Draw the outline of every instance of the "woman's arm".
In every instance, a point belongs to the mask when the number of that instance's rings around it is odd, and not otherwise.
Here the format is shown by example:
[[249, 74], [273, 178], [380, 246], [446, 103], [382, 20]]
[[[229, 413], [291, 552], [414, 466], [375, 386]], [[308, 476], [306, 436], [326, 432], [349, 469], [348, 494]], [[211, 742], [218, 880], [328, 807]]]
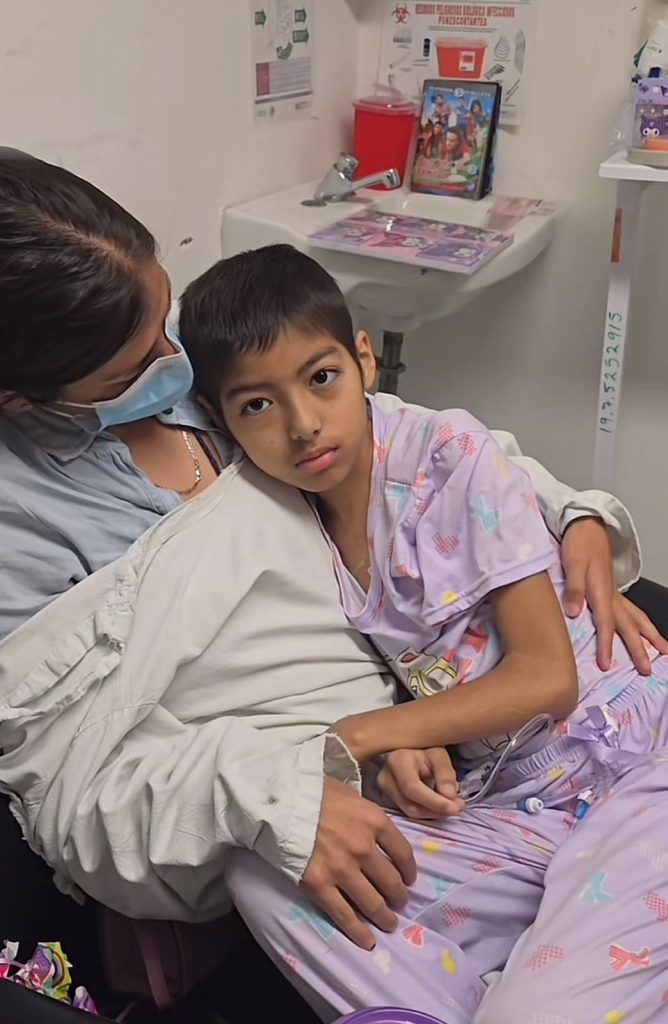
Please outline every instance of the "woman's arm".
[[497, 667], [482, 677], [426, 699], [343, 719], [335, 729], [355, 758], [361, 762], [387, 752], [404, 748], [422, 749], [465, 742], [516, 730], [540, 713], [548, 713], [558, 720], [567, 716], [576, 705], [578, 689], [577, 673], [571, 644], [557, 597], [547, 573], [541, 573], [493, 592], [492, 601], [505, 655]]
[[[410, 846], [383, 811], [360, 796], [359, 766], [336, 737], [322, 734], [295, 746], [283, 739], [281, 711], [275, 708], [276, 728], [256, 729], [244, 703], [248, 675], [243, 676], [239, 701], [217, 702], [216, 694], [235, 686], [233, 621], [244, 599], [246, 584], [222, 554], [229, 575], [224, 582], [210, 551], [220, 550], [206, 520], [199, 536], [206, 558], [197, 558], [197, 533], [187, 527], [198, 514], [186, 506], [135, 545], [126, 557], [92, 575], [54, 601], [0, 644], [0, 777], [29, 844], [53, 867], [61, 885], [77, 888], [126, 915], [182, 920], [213, 918], [228, 910], [223, 864], [233, 846], [252, 849], [295, 882], [360, 946], [374, 942], [364, 920], [390, 931], [397, 921], [387, 904], [398, 906], [408, 898], [403, 885], [414, 882], [415, 866]], [[270, 678], [272, 647], [253, 633], [257, 671]], [[221, 515], [221, 534], [238, 551], [240, 540]], [[189, 665], [179, 712], [177, 675]], [[200, 566], [201, 572], [182, 573], [184, 561]], [[163, 559], [159, 538], [169, 535]], [[212, 645], [222, 634], [225, 638], [213, 654]]]

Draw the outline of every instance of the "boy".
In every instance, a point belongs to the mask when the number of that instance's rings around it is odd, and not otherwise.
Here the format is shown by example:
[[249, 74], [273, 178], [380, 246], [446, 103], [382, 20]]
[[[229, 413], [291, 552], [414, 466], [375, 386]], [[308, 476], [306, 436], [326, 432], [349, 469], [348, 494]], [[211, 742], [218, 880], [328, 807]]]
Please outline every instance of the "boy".
[[[589, 668], [595, 652], [595, 626], [586, 608], [577, 623], [577, 677], [572, 646], [554, 588], [564, 587], [557, 547], [543, 524], [527, 477], [508, 463], [480, 423], [462, 411], [422, 414], [403, 409], [385, 416], [364, 398], [375, 377], [375, 363], [368, 335], [353, 332], [350, 314], [335, 282], [315, 261], [287, 246], [272, 246], [219, 263], [185, 291], [180, 331], [194, 365], [197, 385], [208, 406], [260, 470], [310, 494], [332, 549], [344, 609], [353, 626], [370, 636], [413, 697], [431, 696], [428, 708], [420, 703], [343, 720], [336, 729], [359, 762], [403, 748], [420, 752], [393, 774], [391, 757], [382, 776], [388, 794], [411, 817], [454, 815], [462, 809], [442, 746], [455, 744], [466, 767], [479, 767], [518, 729], [540, 714], [560, 721], [572, 713], [579, 692], [587, 707], [624, 691], [637, 677], [628, 655], [611, 678]], [[588, 763], [577, 776], [584, 792], [596, 769]], [[542, 772], [535, 781], [535, 795], [554, 800], [558, 794], [543, 789]], [[575, 720], [589, 721], [583, 704]]]
[[[285, 246], [273, 246], [220, 263], [186, 290], [180, 326], [201, 393], [256, 466], [309, 493], [329, 539], [344, 608], [351, 622], [370, 635], [412, 694], [424, 699], [344, 719], [333, 727], [359, 762], [389, 750], [378, 778], [382, 792], [410, 818], [442, 818], [432, 835], [415, 833], [426, 883], [413, 887], [404, 926], [395, 938], [373, 928], [376, 950], [371, 961], [276, 876], [241, 854], [229, 878], [240, 911], [260, 942], [316, 1006], [320, 997], [341, 1010], [378, 1004], [392, 992], [420, 1007], [434, 1006], [423, 994], [428, 981], [443, 995], [439, 1017], [453, 1024], [549, 1019], [622, 1019], [643, 1023], [661, 1003], [666, 957], [664, 927], [653, 912], [661, 903], [667, 872], [648, 868], [642, 851], [661, 848], [660, 825], [666, 802], [662, 749], [668, 745], [668, 664], [651, 648], [652, 676], [641, 678], [622, 644], [616, 641], [613, 668], [605, 674], [596, 663], [595, 625], [586, 607], [567, 631], [552, 585], [564, 593], [558, 546], [547, 534], [528, 479], [505, 459], [481, 424], [464, 412], [426, 413], [404, 408], [386, 415], [363, 395], [375, 377], [373, 356], [367, 335], [354, 336], [349, 313], [335, 283], [315, 262]], [[507, 736], [539, 713], [562, 722], [514, 753], [481, 806], [463, 813], [443, 744], [454, 745], [464, 769], [494, 765]], [[483, 965], [502, 967], [524, 928], [508, 973], [474, 1011], [485, 989], [475, 971]], [[584, 872], [578, 899], [598, 904], [582, 930], [578, 905], [567, 903], [569, 877]], [[642, 843], [618, 846], [627, 819], [652, 812], [639, 820]], [[595, 855], [603, 870], [595, 873], [578, 859]]]

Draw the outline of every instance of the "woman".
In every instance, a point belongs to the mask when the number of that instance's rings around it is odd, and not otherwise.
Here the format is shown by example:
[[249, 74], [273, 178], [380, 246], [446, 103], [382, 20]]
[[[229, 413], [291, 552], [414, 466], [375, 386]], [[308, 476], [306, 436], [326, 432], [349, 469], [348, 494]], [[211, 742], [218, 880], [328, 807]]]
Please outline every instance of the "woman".
[[[177, 338], [165, 328], [170, 302], [169, 283], [155, 256], [155, 241], [142, 225], [91, 185], [65, 171], [21, 154], [0, 152], [0, 383], [4, 406], [0, 414], [0, 562], [0, 634], [6, 636], [60, 594], [122, 555], [135, 540], [167, 513], [207, 491], [225, 466], [225, 442], [188, 394], [193, 378]], [[641, 637], [664, 644], [647, 619], [617, 594], [613, 585], [608, 541], [591, 496], [579, 503], [573, 493], [557, 487], [556, 510], [546, 503], [546, 514], [557, 532], [568, 530], [563, 547], [575, 612], [585, 593], [604, 627], [598, 661], [609, 665], [613, 621], [631, 649], [640, 671], [649, 671]], [[306, 831], [312, 846], [300, 852], [300, 863], [312, 866], [317, 853], [320, 879], [327, 861], [321, 837], [324, 819], [340, 844], [345, 841], [345, 828], [332, 829], [334, 797], [330, 794]], [[612, 524], [624, 521], [625, 511], [610, 501], [601, 503], [600, 514]], [[618, 546], [627, 583], [633, 577], [631, 543]], [[535, 471], [538, 490], [556, 486], [539, 467]], [[366, 940], [366, 930], [359, 921], [349, 931], [361, 946]], [[136, 912], [150, 914], [154, 889], [146, 889], [147, 903]], [[173, 895], [173, 874], [162, 887], [165, 901]], [[234, 605], [231, 575], [224, 588], [226, 600]], [[256, 777], [257, 790], [266, 805], [264, 780]], [[273, 783], [277, 757], [266, 758]], [[230, 782], [248, 791], [248, 779], [235, 779]], [[317, 884], [308, 890], [318, 903]], [[569, 525], [577, 515], [590, 517]], [[324, 892], [319, 905], [329, 908]]]
[[0, 638], [53, 597], [121, 554], [141, 533], [182, 502], [197, 496], [215, 479], [223, 464], [223, 442], [196, 403], [187, 397], [193, 379], [187, 357], [164, 330], [171, 299], [169, 279], [156, 258], [156, 242], [147, 229], [103, 193], [65, 171], [18, 153], [0, 160], [0, 291], [1, 299], [0, 392], [4, 397], [4, 412], [0, 418], [0, 459], [4, 493], [2, 501], [2, 595], [0, 601]]

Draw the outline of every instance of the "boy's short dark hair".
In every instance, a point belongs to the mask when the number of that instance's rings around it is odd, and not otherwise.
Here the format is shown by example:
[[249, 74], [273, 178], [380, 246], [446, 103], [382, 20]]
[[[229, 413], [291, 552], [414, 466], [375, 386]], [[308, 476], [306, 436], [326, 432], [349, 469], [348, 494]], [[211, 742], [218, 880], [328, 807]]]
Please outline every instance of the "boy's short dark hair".
[[194, 368], [196, 389], [217, 409], [220, 405], [220, 393], [225, 374], [238, 355], [254, 351], [265, 352], [273, 346], [284, 329], [293, 328], [301, 331], [326, 334], [339, 342], [358, 362], [352, 319], [344, 298], [336, 282], [316, 261], [289, 245], [278, 244], [244, 252], [218, 262], [188, 286], [181, 299], [179, 334]]

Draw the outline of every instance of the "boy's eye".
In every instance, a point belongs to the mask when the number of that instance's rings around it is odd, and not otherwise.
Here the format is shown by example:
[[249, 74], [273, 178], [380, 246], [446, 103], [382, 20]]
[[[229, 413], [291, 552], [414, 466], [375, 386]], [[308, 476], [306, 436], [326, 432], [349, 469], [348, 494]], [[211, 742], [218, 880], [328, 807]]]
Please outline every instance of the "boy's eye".
[[271, 404], [268, 399], [260, 398], [256, 398], [245, 404], [241, 411], [241, 416], [256, 416], [265, 411]]
[[330, 385], [339, 377], [339, 370], [321, 369], [314, 374], [312, 378], [311, 383], [317, 387], [322, 388]]

